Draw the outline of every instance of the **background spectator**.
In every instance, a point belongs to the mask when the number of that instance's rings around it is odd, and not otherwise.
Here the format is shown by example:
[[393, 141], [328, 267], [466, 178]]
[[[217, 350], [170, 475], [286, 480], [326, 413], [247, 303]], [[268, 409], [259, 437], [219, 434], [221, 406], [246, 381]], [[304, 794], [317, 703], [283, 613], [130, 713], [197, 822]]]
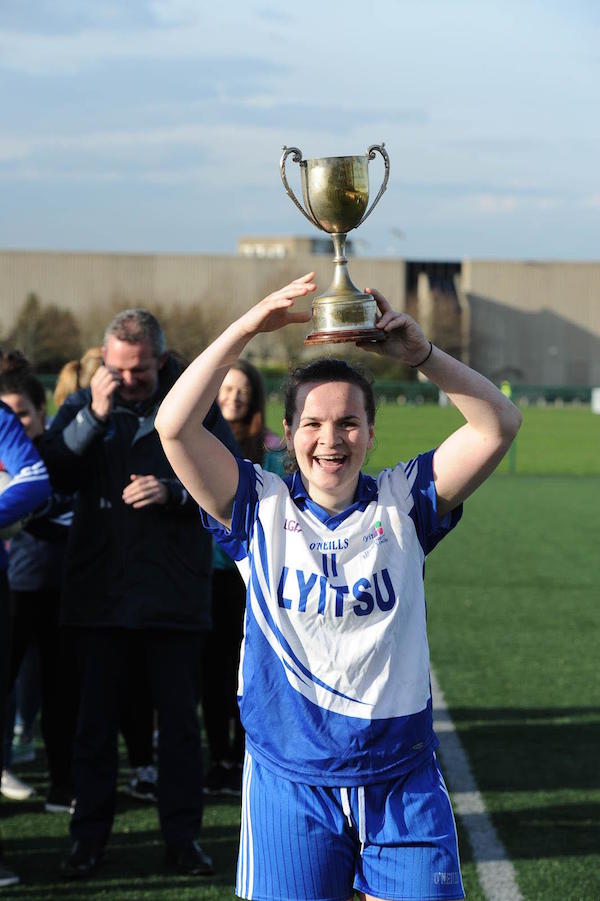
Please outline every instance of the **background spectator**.
[[[96, 868], [110, 833], [114, 812], [118, 763], [117, 750], [120, 700], [133, 646], [142, 654], [159, 717], [159, 761], [158, 812], [166, 849], [166, 865], [195, 876], [212, 874], [212, 862], [196, 842], [202, 819], [201, 737], [197, 710], [197, 681], [203, 635], [210, 625], [211, 540], [201, 524], [198, 508], [172, 472], [153, 424], [157, 407], [180, 373], [180, 368], [166, 352], [164, 334], [157, 320], [147, 311], [137, 309], [122, 312], [107, 327], [103, 347], [104, 361], [92, 378], [90, 387], [68, 397], [44, 439], [44, 456], [59, 487], [77, 492], [74, 522], [69, 539], [62, 604], [63, 621], [76, 629], [76, 642], [82, 675], [82, 699], [74, 752], [75, 811], [71, 820], [72, 851], [63, 868], [68, 877], [87, 877]], [[206, 426], [232, 447], [233, 439], [216, 406], [207, 415]]]
[[[213, 629], [203, 657], [202, 701], [205, 727], [212, 762], [205, 780], [205, 793], [210, 794], [239, 794], [241, 790], [241, 776], [244, 752], [244, 738], [237, 701], [237, 673], [243, 628], [246, 589], [236, 566], [215, 542], [212, 603]], [[230, 369], [222, 383], [217, 400], [222, 414], [234, 434], [242, 456], [272, 471], [283, 474], [284, 445], [281, 438], [267, 428], [265, 422], [265, 395], [263, 381], [259, 371], [245, 359], [239, 359]]]
[[57, 409], [63, 404], [69, 394], [73, 393], [80, 388], [88, 387], [95, 372], [103, 362], [101, 347], [90, 347], [83, 355], [80, 360], [72, 360], [66, 363], [59, 372], [53, 395], [54, 404]]
[[[4, 736], [8, 671], [9, 637], [9, 602], [7, 573], [8, 559], [3, 540], [15, 523], [45, 503], [50, 494], [50, 484], [45, 466], [39, 455], [16, 416], [6, 404], [0, 402], [0, 459], [1, 469], [8, 474], [4, 489], [0, 494], [0, 736]], [[4, 865], [0, 845], [0, 887], [11, 885], [19, 881], [18, 876]], [[2, 767], [2, 742], [0, 742], [0, 771]]]
[[[15, 681], [27, 650], [35, 643], [39, 651], [40, 662], [42, 713], [41, 724], [48, 762], [50, 785], [45, 807], [48, 812], [69, 811], [72, 805], [71, 770], [72, 747], [78, 698], [78, 690], [75, 667], [68, 641], [59, 630], [59, 604], [63, 562], [67, 536], [72, 516], [72, 497], [54, 493], [48, 501], [11, 540], [9, 557], [10, 621], [9, 691]], [[20, 420], [29, 438], [35, 443], [44, 432], [46, 415], [45, 389], [24, 360], [4, 366], [0, 376], [0, 399], [10, 407]]]

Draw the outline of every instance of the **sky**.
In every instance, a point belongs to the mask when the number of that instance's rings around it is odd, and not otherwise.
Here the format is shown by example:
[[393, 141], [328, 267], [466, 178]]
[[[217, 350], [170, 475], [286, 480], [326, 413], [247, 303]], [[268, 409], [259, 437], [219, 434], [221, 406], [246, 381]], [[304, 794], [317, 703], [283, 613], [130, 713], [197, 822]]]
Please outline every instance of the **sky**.
[[[305, 158], [364, 154], [370, 145], [385, 142], [390, 158], [389, 187], [367, 222], [352, 234], [357, 254], [432, 260], [474, 258], [598, 260], [600, 250], [600, 5], [594, 0], [306, 0], [292, 4], [265, 0], [126, 0], [33, 0], [0, 0], [0, 199], [0, 249], [235, 254], [238, 238], [249, 235], [318, 235], [285, 194], [278, 170], [283, 145], [298, 147]], [[372, 199], [380, 186], [383, 168], [380, 157], [368, 165]], [[299, 170], [288, 158], [291, 185], [300, 194]]]

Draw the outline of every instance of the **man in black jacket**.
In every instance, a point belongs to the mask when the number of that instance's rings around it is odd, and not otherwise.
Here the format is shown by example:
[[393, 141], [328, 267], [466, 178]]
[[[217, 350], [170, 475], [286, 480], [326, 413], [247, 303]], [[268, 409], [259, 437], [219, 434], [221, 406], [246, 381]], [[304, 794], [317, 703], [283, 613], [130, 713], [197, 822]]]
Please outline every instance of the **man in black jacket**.
[[[159, 719], [159, 819], [166, 846], [166, 864], [188, 874], [211, 875], [213, 863], [197, 843], [202, 817], [202, 781], [200, 728], [197, 713], [197, 673], [203, 635], [210, 626], [211, 538], [201, 525], [198, 507], [171, 471], [153, 424], [157, 408], [181, 371], [174, 358], [166, 352], [164, 335], [158, 321], [147, 311], [135, 309], [122, 312], [109, 324], [104, 337], [104, 363], [95, 374], [89, 387], [67, 398], [40, 446], [55, 487], [77, 491], [74, 519], [68, 544], [62, 604], [62, 623], [74, 628], [81, 669], [81, 705], [74, 751], [73, 775], [76, 804], [71, 822], [72, 852], [63, 865], [66, 876], [87, 877], [98, 864], [111, 829], [115, 809], [119, 705], [132, 641], [143, 651]], [[207, 416], [207, 426], [233, 449], [236, 445], [216, 406]]]

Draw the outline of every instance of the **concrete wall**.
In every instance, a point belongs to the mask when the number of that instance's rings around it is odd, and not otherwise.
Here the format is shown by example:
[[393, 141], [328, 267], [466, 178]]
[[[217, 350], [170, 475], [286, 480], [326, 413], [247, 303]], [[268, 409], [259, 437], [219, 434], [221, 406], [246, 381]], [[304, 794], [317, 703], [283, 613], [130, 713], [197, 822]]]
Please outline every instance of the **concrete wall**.
[[[505, 377], [532, 384], [600, 385], [600, 263], [540, 263], [464, 260], [455, 279], [463, 347], [458, 355], [495, 380]], [[327, 289], [333, 273], [332, 256], [302, 253], [276, 260], [234, 256], [66, 253], [0, 251], [0, 333], [8, 334], [28, 293], [35, 292], [43, 303], [55, 303], [74, 312], [84, 324], [117, 300], [120, 306], [170, 304], [208, 307], [226, 323], [268, 293], [298, 275], [314, 269], [320, 291]], [[379, 287], [397, 309], [406, 309], [408, 273], [411, 265], [400, 259], [357, 258], [350, 259], [349, 271], [357, 287]], [[432, 335], [449, 330], [448, 309], [432, 295]], [[435, 275], [440, 263], [417, 265]], [[258, 341], [258, 353], [268, 344]], [[276, 346], [277, 339], [272, 339], [269, 348]]]
[[[248, 258], [237, 256], [180, 255], [145, 255], [0, 251], [0, 287], [1, 333], [9, 332], [27, 295], [34, 291], [43, 303], [55, 303], [83, 318], [117, 299], [123, 306], [179, 303], [183, 305], [207, 304], [224, 313], [228, 321], [273, 290], [305, 272], [315, 270], [320, 291], [328, 288], [333, 272], [332, 256], [303, 254], [279, 260]], [[358, 258], [350, 261], [349, 268], [352, 279], [360, 287], [375, 286], [381, 289], [398, 308], [405, 309], [405, 263], [401, 260]]]
[[600, 263], [549, 263], [465, 260], [459, 281], [461, 294], [468, 300], [470, 320], [470, 362], [475, 368], [496, 380], [505, 376], [517, 381], [534, 384], [600, 385]]

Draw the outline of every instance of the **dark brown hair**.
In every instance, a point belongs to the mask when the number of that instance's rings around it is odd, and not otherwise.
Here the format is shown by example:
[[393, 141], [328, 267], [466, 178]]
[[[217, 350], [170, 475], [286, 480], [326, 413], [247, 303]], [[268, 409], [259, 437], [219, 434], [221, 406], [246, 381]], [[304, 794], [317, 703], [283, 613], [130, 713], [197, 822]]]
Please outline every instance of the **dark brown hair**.
[[229, 368], [242, 372], [248, 380], [250, 387], [250, 396], [247, 414], [240, 420], [228, 423], [241, 450], [243, 457], [261, 465], [264, 461], [265, 455], [265, 396], [263, 379], [259, 371], [246, 359], [240, 358]]
[[46, 405], [46, 394], [43, 385], [35, 375], [29, 362], [20, 351], [10, 351], [6, 353], [2, 353], [0, 357], [0, 395], [13, 394], [21, 394], [26, 396], [38, 411]]
[[285, 398], [284, 403], [285, 417], [287, 424], [291, 426], [296, 408], [298, 390], [302, 385], [313, 382], [323, 383], [334, 382], [345, 382], [358, 386], [363, 394], [366, 413], [369, 425], [373, 425], [375, 420], [375, 400], [371, 381], [362, 370], [342, 360], [334, 358], [321, 358], [299, 367], [292, 371], [285, 385]]

